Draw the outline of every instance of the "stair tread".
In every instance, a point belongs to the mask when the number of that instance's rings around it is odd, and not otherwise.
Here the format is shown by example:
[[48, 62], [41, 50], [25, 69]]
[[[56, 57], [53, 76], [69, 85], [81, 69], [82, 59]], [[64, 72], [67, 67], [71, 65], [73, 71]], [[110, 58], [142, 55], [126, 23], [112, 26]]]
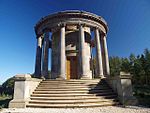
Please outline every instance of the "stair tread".
[[107, 90], [111, 88], [106, 88], [108, 87], [104, 88], [75, 88], [71, 89], [67, 88], [64, 89], [60, 88], [56, 89], [50, 88], [44, 88], [46, 89], [40, 88], [38, 88], [34, 91], [72, 91], [85, 90]]
[[98, 103], [91, 103], [77, 104], [32, 104], [30, 103], [26, 106], [29, 107], [39, 107], [48, 108], [52, 107], [53, 108], [58, 107], [56, 108], [68, 107], [66, 108], [71, 107], [71, 108], [74, 107], [98, 107], [103, 106], [116, 105], [120, 103], [116, 102], [100, 102]]
[[104, 95], [111, 95], [116, 94], [112, 92], [110, 93], [97, 93], [93, 94], [89, 93], [85, 93], [77, 94], [79, 93], [66, 94], [33, 94], [30, 96], [54, 96], [52, 97], [61, 96], [91, 96], [102, 95], [106, 96]]
[[30, 99], [31, 99], [27, 105], [27, 107], [31, 107], [48, 108], [55, 108], [82, 107], [92, 107], [105, 106], [114, 105], [118, 104], [117, 97], [117, 96], [104, 80], [97, 79], [95, 80], [81, 80], [74, 79], [70, 80], [43, 80], [38, 86], [30, 97]]
[[50, 102], [57, 103], [65, 103], [70, 102], [71, 103], [80, 102], [84, 103], [85, 102], [102, 102], [115, 101], [115, 99], [101, 99], [95, 98], [97, 99], [92, 99], [78, 100], [62, 100], [64, 101], [60, 100], [31, 100], [28, 102], [35, 102], [39, 103], [37, 102], [48, 103], [52, 103]]
[[81, 100], [86, 99], [99, 99], [112, 98], [116, 98], [116, 95], [108, 95], [106, 96], [79, 96], [67, 97], [63, 98], [65, 97], [37, 97], [31, 96], [31, 98], [30, 96], [31, 100], [34, 99], [41, 100], [39, 99], [48, 100], [68, 100], [68, 99], [72, 100], [76, 100], [81, 99]]
[[52, 81], [57, 82], [55, 81], [62, 82], [60, 81], [65, 82], [63, 81], [69, 82], [73, 82], [71, 81], [75, 82], [77, 81], [81, 82], [85, 81], [83, 82], [90, 81], [99, 81], [97, 82], [102, 81], [104, 80], [98, 79], [75, 79], [63, 80], [51, 79], [45, 79], [47, 80], [43, 80], [43, 82], [46, 81], [50, 81], [54, 82]]
[[66, 89], [64, 88], [68, 89], [66, 88], [70, 89], [69, 88], [71, 89], [78, 88], [76, 89], [83, 88], [95, 89], [98, 88], [107, 88], [112, 89], [110, 87], [106, 86], [98, 86], [94, 87], [90, 86], [69, 86], [71, 87], [67, 86], [62, 86], [64, 85], [60, 86], [38, 86], [38, 88], [42, 88], [45, 89], [43, 88], [48, 89], [60, 88], [63, 89], [63, 88]]
[[48, 94], [53, 93], [51, 94], [64, 93], [89, 93], [90, 91], [90, 93], [103, 92], [112, 92], [112, 90], [110, 89], [106, 89], [108, 90], [80, 90], [76, 91], [78, 90], [74, 91], [36, 91], [38, 90], [34, 91], [34, 95], [36, 93], [44, 93]]
[[40, 85], [37, 87], [45, 87], [49, 88], [54, 87], [68, 87], [70, 88], [75, 87], [85, 87], [89, 88], [94, 87], [110, 87], [107, 85], [61, 85], [63, 84], [57, 85], [53, 85], [47, 84], [49, 85]]
[[106, 100], [97, 101], [99, 100], [95, 100], [93, 101], [29, 101], [29, 103], [31, 103], [35, 104], [33, 103], [38, 104], [78, 104], [91, 103], [99, 103], [110, 102], [114, 102], [116, 101]]

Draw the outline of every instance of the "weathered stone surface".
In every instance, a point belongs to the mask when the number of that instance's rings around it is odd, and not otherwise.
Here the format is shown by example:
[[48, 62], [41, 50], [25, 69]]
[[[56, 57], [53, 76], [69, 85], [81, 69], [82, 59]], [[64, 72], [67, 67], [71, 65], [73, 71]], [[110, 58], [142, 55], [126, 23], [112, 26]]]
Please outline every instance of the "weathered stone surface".
[[110, 72], [109, 59], [107, 46], [106, 37], [104, 34], [100, 36], [102, 36], [102, 41], [103, 45], [102, 43], [103, 47], [103, 49], [104, 53], [103, 51], [104, 57], [103, 61], [104, 63], [105, 68], [104, 66], [106, 76], [109, 76], [110, 74]]
[[81, 79], [88, 79], [89, 78], [87, 74], [88, 70], [88, 65], [85, 65], [89, 62], [88, 61], [86, 53], [86, 49], [85, 45], [86, 47], [85, 38], [84, 29], [82, 25], [80, 25], [79, 28], [79, 50], [80, 64], [81, 70], [80, 75]]
[[60, 36], [60, 47], [59, 45], [60, 49], [59, 47], [60, 51], [59, 49], [60, 55], [59, 59], [60, 58], [59, 62], [60, 60], [60, 67], [59, 76], [57, 77], [64, 79], [66, 79], [66, 55], [65, 50], [66, 52], [65, 45], [65, 27], [64, 25], [61, 29]]
[[[88, 12], [82, 11], [65, 11], [61, 12], [60, 14], [60, 12], [53, 14], [47, 16], [43, 18], [36, 24], [35, 29], [37, 35], [42, 34], [43, 34], [43, 30], [46, 29], [50, 29], [48, 30], [55, 28], [55, 29], [59, 29], [61, 23], [69, 23], [69, 25], [78, 25], [79, 23], [80, 21], [80, 23], [89, 27], [97, 27], [103, 31], [105, 33], [107, 33], [108, 29], [107, 24], [103, 18], [99, 16]], [[66, 18], [67, 16], [67, 20]]]
[[96, 74], [98, 74], [95, 76], [100, 77], [102, 78], [104, 76], [103, 71], [102, 57], [101, 48], [100, 38], [99, 35], [100, 37], [99, 31], [96, 27], [95, 31], [95, 35], [96, 47], [96, 64], [97, 68], [96, 66], [97, 72]]
[[31, 75], [27, 74], [19, 74], [15, 76], [15, 81], [14, 94], [13, 99], [14, 100], [10, 101], [9, 106], [9, 108], [22, 108], [26, 107], [26, 105], [28, 102], [30, 98], [29, 98], [32, 93], [40, 82], [41, 80], [42, 79], [31, 78]]
[[41, 62], [42, 58], [41, 60], [42, 56], [42, 36], [38, 37], [37, 41], [37, 45], [36, 56], [35, 69], [35, 71], [34, 76], [38, 78], [42, 77], [41, 76]]
[[132, 75], [131, 77], [130, 73], [120, 72], [120, 75], [115, 77], [107, 77], [107, 82], [109, 83], [110, 87], [112, 87], [114, 91], [118, 94], [118, 98], [119, 98], [121, 104], [128, 105], [134, 105], [138, 104], [138, 103], [137, 99], [133, 96], [132, 85], [131, 81]]
[[[58, 13], [46, 16], [36, 24], [35, 31], [38, 37], [42, 35], [44, 36], [44, 39], [42, 44], [43, 48], [42, 64], [42, 78], [49, 78], [48, 75], [48, 59], [49, 61], [48, 55], [48, 51], [49, 47], [47, 42], [48, 38], [46, 38], [48, 33], [52, 32], [51, 45], [52, 53], [51, 64], [52, 62], [51, 69], [51, 79], [55, 79], [59, 77], [59, 78], [66, 79], [68, 78], [68, 74], [67, 76], [66, 73], [74, 73], [78, 74], [76, 78], [87, 79], [92, 79], [93, 76], [91, 68], [91, 61], [92, 49], [91, 42], [93, 29], [97, 28], [97, 31], [101, 31], [103, 33], [101, 34], [106, 34], [108, 29], [105, 20], [101, 17], [91, 13], [83, 11], [65, 11]], [[100, 39], [101, 37], [99, 33], [95, 32], [96, 39], [97, 59], [96, 64], [97, 62], [97, 68], [96, 66], [97, 73], [96, 73], [99, 77], [104, 78], [104, 74], [109, 75], [109, 63], [107, 47], [106, 42], [106, 37], [104, 38], [102, 42], [104, 46], [101, 51], [101, 43]], [[77, 67], [77, 71], [76, 73], [71, 67], [73, 66], [69, 67], [66, 66], [67, 59], [72, 59], [67, 61], [72, 63], [67, 65], [71, 65], [75, 64], [75, 63], [73, 63], [73, 58], [78, 59], [76, 62], [75, 60], [76, 64], [75, 71]], [[40, 76], [40, 70], [39, 70], [41, 66], [39, 60], [40, 57], [37, 57], [36, 65], [36, 69], [35, 73], [39, 73], [36, 75]], [[104, 57], [106, 57], [102, 59], [102, 54], [101, 56], [103, 50], [104, 52]], [[69, 68], [74, 71], [71, 72], [68, 71]], [[104, 67], [105, 73], [103, 73], [103, 66], [106, 66]], [[103, 63], [104, 65], [101, 64], [103, 59]], [[38, 63], [40, 66], [37, 66]]]
[[46, 31], [44, 34], [43, 48], [43, 59], [42, 72], [42, 78], [49, 78], [48, 71], [48, 65], [49, 57], [48, 59], [49, 55], [49, 32]]

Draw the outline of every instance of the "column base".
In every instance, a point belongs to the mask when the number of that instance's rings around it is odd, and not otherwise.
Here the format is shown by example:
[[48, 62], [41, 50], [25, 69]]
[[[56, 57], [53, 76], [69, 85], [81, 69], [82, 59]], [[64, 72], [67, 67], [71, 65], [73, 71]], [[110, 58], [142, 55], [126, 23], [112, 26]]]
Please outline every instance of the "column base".
[[59, 74], [55, 72], [51, 72], [51, 79], [56, 79]]
[[41, 76], [41, 79], [43, 80], [47, 79], [43, 76]]
[[84, 80], [85, 78], [85, 80], [88, 79], [86, 80], [91, 79], [91, 78], [86, 75], [81, 75], [81, 78], [79, 78]]
[[65, 76], [67, 75], [58, 75], [56, 78], [56, 80], [65, 80], [66, 79]]
[[41, 77], [41, 73], [38, 74], [34, 73], [33, 76], [35, 78], [40, 78]]
[[96, 75], [96, 78], [98, 78], [102, 79], [107, 78], [103, 75]]
[[43, 71], [42, 74], [41, 78], [50, 78], [48, 77], [49, 75], [47, 71]]

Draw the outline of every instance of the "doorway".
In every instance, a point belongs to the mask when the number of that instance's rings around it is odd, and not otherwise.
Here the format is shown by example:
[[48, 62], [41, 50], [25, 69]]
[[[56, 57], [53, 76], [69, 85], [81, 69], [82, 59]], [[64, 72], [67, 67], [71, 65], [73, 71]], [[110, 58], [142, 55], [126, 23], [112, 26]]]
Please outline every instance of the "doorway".
[[78, 78], [77, 71], [77, 63], [78, 59], [77, 61], [77, 56], [69, 56], [68, 58], [67, 56], [66, 63], [66, 72], [68, 81], [70, 79], [77, 79]]

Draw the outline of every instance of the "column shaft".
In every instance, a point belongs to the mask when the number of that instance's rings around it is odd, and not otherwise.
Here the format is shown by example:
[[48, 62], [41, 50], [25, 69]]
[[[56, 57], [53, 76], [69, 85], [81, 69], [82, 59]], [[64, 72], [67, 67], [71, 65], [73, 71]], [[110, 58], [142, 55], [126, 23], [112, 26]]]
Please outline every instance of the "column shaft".
[[62, 27], [60, 31], [60, 60], [59, 58], [60, 62], [60, 73], [59, 78], [66, 79], [66, 60], [65, 47], [65, 27]]
[[86, 71], [86, 55], [85, 50], [86, 52], [85, 47], [85, 37], [84, 30], [82, 25], [80, 25], [79, 28], [79, 46], [80, 58], [81, 66], [81, 70], [80, 75], [81, 73], [81, 78], [84, 78], [82, 79], [87, 78]]
[[106, 36], [102, 37], [103, 41], [103, 45], [104, 53], [105, 61], [106, 71], [106, 75], [110, 75], [110, 71], [109, 62], [108, 50], [107, 47]]
[[103, 77], [104, 73], [103, 75], [103, 70], [102, 57], [101, 47], [100, 36], [99, 31], [96, 27], [95, 31], [95, 35], [96, 47], [96, 66], [97, 74], [96, 72], [97, 76], [98, 77]]
[[42, 49], [42, 36], [40, 36], [39, 38], [38, 36], [37, 43], [36, 56], [35, 69], [34, 76], [38, 78], [42, 77], [41, 76], [41, 63]]
[[43, 59], [42, 72], [42, 77], [47, 78], [48, 78], [48, 62], [49, 58], [48, 60], [49, 52], [49, 32], [45, 32], [44, 34], [44, 38], [43, 49]]

